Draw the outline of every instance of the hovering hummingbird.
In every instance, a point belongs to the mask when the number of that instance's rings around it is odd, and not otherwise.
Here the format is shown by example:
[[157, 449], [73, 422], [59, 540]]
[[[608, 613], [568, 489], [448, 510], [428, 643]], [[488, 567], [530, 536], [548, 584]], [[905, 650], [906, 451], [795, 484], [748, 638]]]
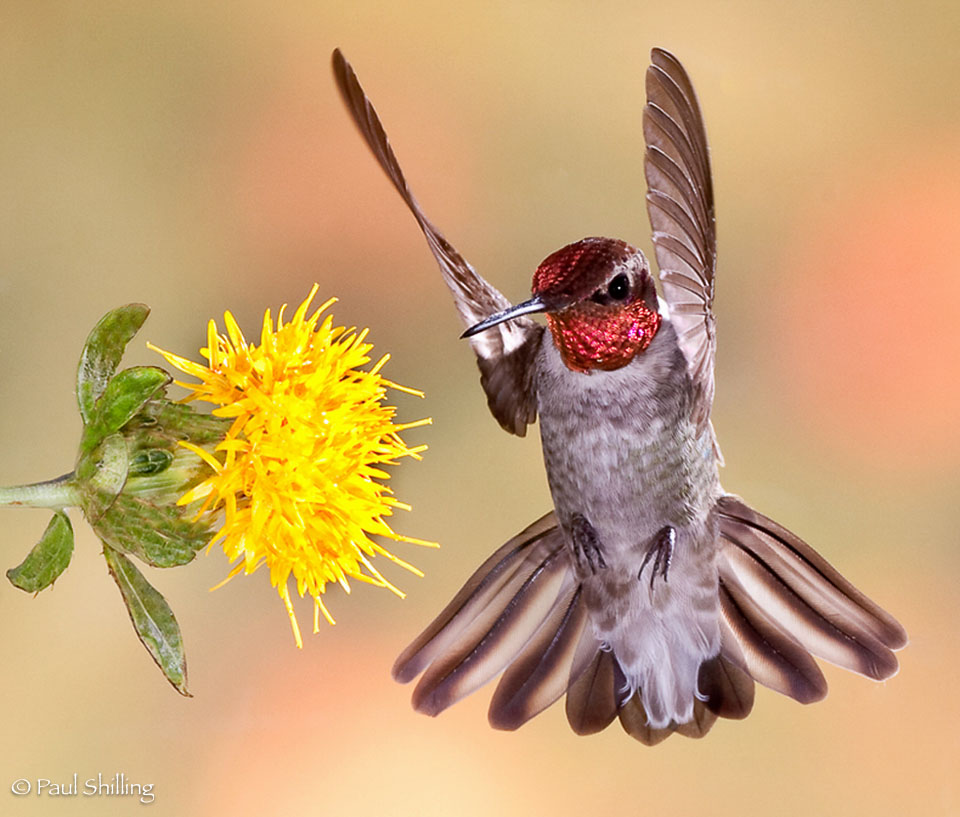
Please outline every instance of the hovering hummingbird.
[[[709, 153], [701, 111], [691, 81], [677, 58], [655, 48], [646, 75], [647, 103], [643, 113], [647, 205], [663, 293], [660, 300], [645, 254], [623, 241], [599, 237], [584, 238], [549, 255], [534, 272], [531, 298], [515, 306], [479, 275], [425, 216], [408, 186], [376, 113], [339, 49], [333, 53], [333, 69], [341, 94], [362, 135], [416, 219], [451, 293], [477, 359], [490, 410], [505, 430], [521, 437], [538, 416], [545, 466], [555, 508], [505, 544], [484, 562], [440, 615], [397, 659], [392, 674], [405, 683], [424, 673], [412, 696], [415, 709], [434, 716], [503, 672], [492, 698], [488, 717], [494, 728], [514, 730], [566, 694], [566, 717], [577, 734], [600, 732], [617, 717], [628, 734], [650, 746], [674, 733], [702, 737], [719, 717], [744, 718], [753, 706], [755, 681], [806, 704], [824, 698], [827, 684], [813, 655], [878, 681], [894, 675], [899, 665], [893, 651], [905, 646], [908, 637], [897, 621], [857, 589], [801, 539], [721, 487], [717, 471], [722, 459], [710, 419], [714, 391], [716, 230]], [[528, 316], [544, 312], [548, 331]]]

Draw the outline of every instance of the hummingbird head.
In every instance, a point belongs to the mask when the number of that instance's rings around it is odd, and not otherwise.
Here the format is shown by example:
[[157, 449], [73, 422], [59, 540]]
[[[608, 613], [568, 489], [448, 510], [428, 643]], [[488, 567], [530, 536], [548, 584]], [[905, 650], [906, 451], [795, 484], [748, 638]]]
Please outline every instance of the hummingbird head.
[[641, 251], [622, 241], [605, 238], [586, 238], [558, 250], [542, 261], [534, 274], [531, 299], [494, 315], [467, 330], [466, 337], [523, 314], [544, 312], [554, 341], [566, 366], [575, 371], [585, 372], [593, 369], [612, 370], [624, 366], [649, 346], [661, 323], [656, 292], [646, 259]]

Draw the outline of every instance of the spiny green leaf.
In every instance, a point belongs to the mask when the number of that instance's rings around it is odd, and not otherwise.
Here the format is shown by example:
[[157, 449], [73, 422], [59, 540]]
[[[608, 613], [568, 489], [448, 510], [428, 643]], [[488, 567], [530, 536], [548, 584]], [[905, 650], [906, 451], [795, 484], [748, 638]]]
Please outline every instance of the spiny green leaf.
[[149, 565], [162, 568], [178, 566], [188, 563], [194, 559], [198, 550], [207, 545], [211, 539], [212, 531], [208, 525], [191, 521], [184, 508], [176, 506], [156, 506], [136, 497], [121, 494], [93, 527], [102, 540], [115, 549], [136, 556]]
[[120, 590], [132, 622], [139, 638], [168, 680], [183, 696], [191, 697], [186, 685], [186, 663], [179, 626], [171, 609], [163, 597], [144, 577], [132, 562], [122, 554], [105, 545], [104, 554], [109, 569]]
[[139, 412], [146, 402], [171, 381], [170, 375], [160, 368], [142, 366], [126, 369], [112, 378], [95, 404], [85, 428], [80, 448], [81, 454], [89, 452], [101, 442], [105, 437], [118, 431]]
[[142, 326], [150, 311], [145, 304], [134, 303], [116, 309], [106, 314], [93, 329], [87, 339], [80, 358], [77, 375], [77, 396], [80, 412], [84, 423], [88, 423], [93, 414], [94, 406], [120, 362], [126, 346]]
[[18, 588], [31, 593], [35, 593], [51, 585], [70, 563], [74, 544], [73, 530], [68, 517], [64, 512], [58, 511], [50, 521], [41, 539], [19, 566], [6, 571], [7, 578]]

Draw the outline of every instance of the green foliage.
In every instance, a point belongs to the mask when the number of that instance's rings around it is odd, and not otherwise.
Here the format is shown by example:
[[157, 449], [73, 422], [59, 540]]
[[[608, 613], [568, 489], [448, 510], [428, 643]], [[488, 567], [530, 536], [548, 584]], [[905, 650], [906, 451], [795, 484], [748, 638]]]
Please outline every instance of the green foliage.
[[6, 575], [13, 585], [26, 592], [35, 593], [52, 585], [69, 564], [73, 553], [74, 541], [73, 529], [68, 517], [63, 511], [58, 511], [51, 520], [39, 542], [34, 547], [20, 565], [6, 571]]
[[127, 345], [140, 329], [149, 314], [149, 307], [143, 304], [130, 304], [108, 312], [92, 330], [82, 350], [77, 373], [77, 398], [81, 416], [85, 424], [91, 419], [96, 401], [100, 397], [119, 364]]
[[117, 584], [138, 637], [168, 680], [182, 695], [190, 697], [186, 684], [186, 661], [179, 626], [171, 609], [164, 598], [143, 576], [133, 563], [122, 554], [105, 545], [104, 555], [110, 572]]
[[94, 404], [85, 425], [80, 448], [81, 455], [89, 452], [108, 436], [117, 432], [139, 413], [143, 406], [172, 380], [168, 373], [158, 367], [134, 367], [120, 372], [108, 382], [103, 392]]
[[199, 549], [205, 546], [210, 540], [212, 532], [209, 525], [187, 519], [177, 506], [157, 506], [136, 497], [120, 495], [113, 504], [94, 526], [96, 532], [105, 543], [118, 550], [135, 556], [151, 566], [164, 568], [182, 565], [192, 561]]
[[[100, 320], [87, 339], [77, 370], [77, 396], [83, 428], [74, 472], [64, 480], [26, 487], [52, 497], [56, 488], [58, 500], [49, 507], [78, 504], [103, 544], [106, 563], [118, 586], [139, 638], [172, 685], [187, 696], [184, 652], [179, 627], [167, 602], [127, 557], [132, 556], [153, 567], [170, 568], [191, 562], [213, 536], [213, 521], [208, 514], [196, 520], [196, 508], [177, 505], [177, 500], [209, 473], [209, 466], [197, 455], [177, 445], [181, 440], [212, 449], [223, 437], [233, 421], [202, 414], [167, 399], [164, 392], [173, 379], [162, 368], [142, 366], [117, 371], [127, 344], [139, 331], [150, 311], [144, 304], [130, 304], [111, 311]], [[50, 586], [69, 564], [73, 549], [73, 532], [67, 515], [58, 510], [39, 543], [19, 566], [6, 572], [12, 584], [30, 593]]]
[[87, 521], [94, 525], [116, 500], [126, 483], [129, 471], [129, 457], [127, 444], [121, 434], [112, 434], [101, 441], [94, 450], [80, 459], [76, 472], [83, 497], [82, 504]]

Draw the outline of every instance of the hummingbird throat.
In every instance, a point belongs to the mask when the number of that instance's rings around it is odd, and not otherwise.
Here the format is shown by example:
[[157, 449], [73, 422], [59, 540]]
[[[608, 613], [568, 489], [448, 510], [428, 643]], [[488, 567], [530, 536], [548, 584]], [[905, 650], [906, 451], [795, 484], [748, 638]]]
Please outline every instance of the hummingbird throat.
[[596, 369], [614, 370], [625, 366], [648, 347], [661, 325], [662, 317], [655, 309], [651, 309], [642, 298], [613, 312], [607, 307], [589, 302], [583, 302], [560, 312], [545, 314], [554, 341], [566, 366], [573, 371], [584, 372]]

